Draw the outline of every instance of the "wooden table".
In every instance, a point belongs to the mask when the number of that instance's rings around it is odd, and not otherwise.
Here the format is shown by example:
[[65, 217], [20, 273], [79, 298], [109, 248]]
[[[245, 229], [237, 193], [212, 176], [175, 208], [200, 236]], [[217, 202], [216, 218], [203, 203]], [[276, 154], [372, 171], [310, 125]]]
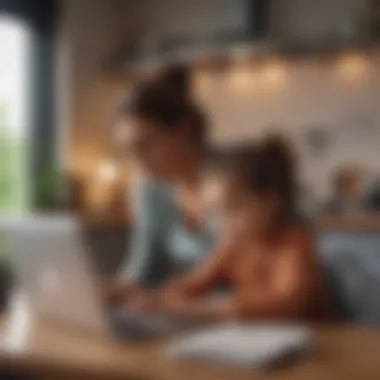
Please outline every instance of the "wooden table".
[[61, 325], [32, 320], [27, 323], [21, 319], [3, 317], [1, 322], [2, 336], [0, 347], [0, 368], [19, 374], [35, 375], [42, 379], [104, 379], [108, 380], [117, 379], [188, 380], [316, 380], [380, 380], [380, 332], [366, 328], [347, 326], [328, 326], [316, 328], [316, 333], [320, 347], [316, 352], [293, 364], [263, 373], [233, 368], [227, 366], [207, 364], [188, 360], [171, 359], [164, 354], [165, 342], [156, 342], [133, 344], [100, 339], [93, 336], [84, 335]]

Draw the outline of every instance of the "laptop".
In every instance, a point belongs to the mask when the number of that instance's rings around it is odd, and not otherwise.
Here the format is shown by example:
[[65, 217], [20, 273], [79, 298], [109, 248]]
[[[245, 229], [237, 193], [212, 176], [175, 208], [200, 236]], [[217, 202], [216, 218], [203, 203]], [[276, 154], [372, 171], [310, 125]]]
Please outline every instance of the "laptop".
[[11, 254], [11, 259], [18, 282], [27, 299], [32, 311], [40, 317], [62, 323], [104, 336], [115, 335], [122, 338], [138, 338], [169, 334], [180, 328], [180, 322], [164, 316], [156, 315], [137, 315], [125, 307], [111, 308], [107, 307], [101, 296], [100, 282], [95, 275], [85, 246], [82, 240], [80, 223], [74, 216], [33, 216], [20, 220], [8, 221], [0, 221], [0, 234]]

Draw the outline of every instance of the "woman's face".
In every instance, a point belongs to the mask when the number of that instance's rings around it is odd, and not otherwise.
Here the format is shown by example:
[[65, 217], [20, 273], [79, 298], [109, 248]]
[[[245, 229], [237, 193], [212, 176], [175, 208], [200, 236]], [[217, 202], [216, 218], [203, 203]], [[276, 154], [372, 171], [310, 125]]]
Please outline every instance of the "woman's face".
[[175, 179], [179, 172], [181, 167], [181, 158], [185, 149], [189, 144], [189, 140], [181, 127], [173, 128], [173, 131], [168, 131], [147, 120], [139, 118], [131, 118], [131, 119], [123, 121], [116, 128], [118, 137], [118, 141], [122, 146], [123, 151], [135, 157], [139, 165], [146, 174], [160, 180], [171, 180]]

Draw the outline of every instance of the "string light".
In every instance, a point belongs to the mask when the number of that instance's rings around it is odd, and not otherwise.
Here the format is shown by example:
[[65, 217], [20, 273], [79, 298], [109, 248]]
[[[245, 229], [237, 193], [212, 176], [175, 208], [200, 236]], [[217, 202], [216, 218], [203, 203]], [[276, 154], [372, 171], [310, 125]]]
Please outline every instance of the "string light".
[[229, 74], [228, 81], [231, 87], [236, 90], [241, 91], [246, 91], [252, 88], [253, 82], [255, 78], [255, 73], [251, 66], [238, 66], [233, 68]]
[[98, 170], [98, 176], [101, 181], [106, 182], [114, 182], [117, 177], [117, 169], [114, 163], [113, 163], [109, 161], [102, 164], [101, 164]]
[[264, 66], [261, 76], [263, 80], [266, 85], [277, 86], [284, 84], [286, 77], [286, 72], [284, 64], [280, 62], [270, 62]]
[[196, 73], [195, 80], [195, 86], [198, 92], [203, 93], [208, 90], [211, 86], [212, 82], [212, 78], [210, 74], [204, 71], [199, 71]]
[[361, 79], [366, 74], [368, 63], [366, 59], [362, 55], [356, 54], [351, 54], [345, 56], [338, 61], [337, 69], [339, 74], [345, 78], [350, 79]]

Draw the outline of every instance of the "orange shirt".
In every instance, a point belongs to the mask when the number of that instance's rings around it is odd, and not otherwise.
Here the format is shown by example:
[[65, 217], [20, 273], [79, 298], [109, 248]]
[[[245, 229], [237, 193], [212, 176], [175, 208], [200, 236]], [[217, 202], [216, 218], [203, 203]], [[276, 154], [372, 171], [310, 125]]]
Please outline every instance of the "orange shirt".
[[237, 316], [244, 318], [305, 319], [324, 319], [330, 315], [330, 302], [324, 288], [322, 272], [314, 250], [314, 244], [308, 232], [297, 226], [291, 226], [285, 231], [276, 243], [267, 248], [260, 247], [251, 242], [239, 242], [220, 249], [211, 255], [211, 259], [194, 273], [189, 275], [170, 286], [170, 290], [191, 297], [199, 296], [211, 290], [218, 284], [227, 283], [232, 287], [235, 306]]

